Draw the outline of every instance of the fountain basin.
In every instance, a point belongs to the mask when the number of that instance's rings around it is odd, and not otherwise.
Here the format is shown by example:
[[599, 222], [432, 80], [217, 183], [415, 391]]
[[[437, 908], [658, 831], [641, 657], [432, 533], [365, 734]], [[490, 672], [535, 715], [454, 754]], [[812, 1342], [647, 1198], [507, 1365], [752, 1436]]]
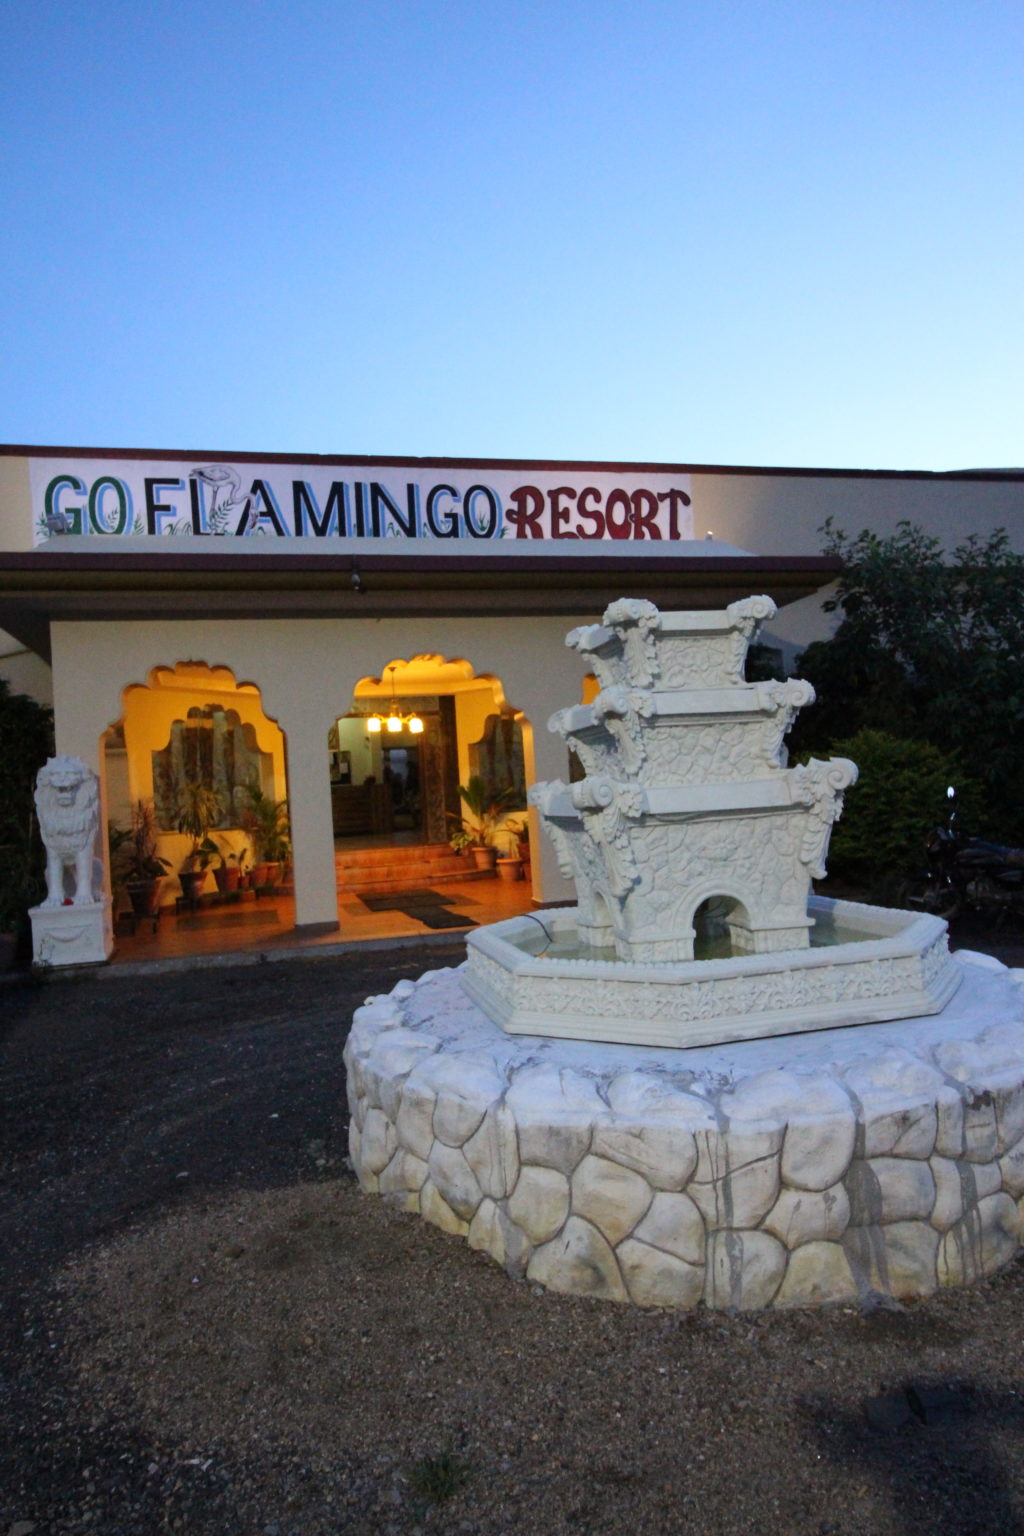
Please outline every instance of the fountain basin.
[[684, 1050], [508, 1035], [465, 995], [465, 969], [430, 973], [357, 1010], [345, 1049], [352, 1163], [362, 1187], [487, 1253], [510, 1273], [552, 1290], [653, 1307], [765, 1308], [850, 1303], [878, 1294], [905, 1300], [993, 1275], [1020, 1253], [1024, 1225], [1024, 972], [1009, 973], [996, 960], [961, 953], [953, 960], [964, 981], [940, 1015]]
[[683, 1048], [934, 1014], [943, 1008], [960, 985], [961, 971], [949, 955], [946, 922], [932, 916], [812, 896], [807, 911], [814, 924], [810, 949], [660, 964], [622, 961], [580, 948], [576, 941], [577, 908], [553, 909], [487, 926], [470, 934], [462, 986], [483, 1011], [508, 1033]]

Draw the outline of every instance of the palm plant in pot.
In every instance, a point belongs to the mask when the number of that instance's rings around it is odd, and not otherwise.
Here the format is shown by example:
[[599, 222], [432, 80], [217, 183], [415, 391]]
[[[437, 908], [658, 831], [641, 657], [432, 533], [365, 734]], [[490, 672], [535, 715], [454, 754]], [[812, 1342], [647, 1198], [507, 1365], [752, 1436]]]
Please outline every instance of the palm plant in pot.
[[506, 853], [497, 857], [496, 866], [499, 877], [504, 881], [513, 882], [522, 880], [524, 876], [524, 863], [521, 851], [521, 841], [522, 829], [518, 823], [508, 822], [501, 832], [506, 844]]
[[465, 808], [458, 827], [451, 840], [454, 847], [456, 840], [463, 847], [467, 847], [478, 869], [494, 871], [497, 856], [496, 842], [499, 830], [509, 812], [515, 809], [518, 797], [513, 785], [498, 791], [493, 790], [480, 775], [472, 775], [465, 786], [459, 785], [459, 793]]
[[236, 851], [222, 839], [214, 839], [219, 860], [213, 871], [218, 890], [222, 894], [235, 892], [239, 889], [244, 861], [244, 851]]
[[211, 786], [200, 780], [187, 778], [178, 787], [178, 801], [177, 830], [189, 836], [192, 842], [178, 874], [183, 896], [192, 901], [197, 899], [205, 882], [207, 867], [219, 851], [208, 833], [220, 818], [221, 810], [219, 798]]
[[253, 851], [252, 883], [255, 888], [272, 887], [280, 881], [282, 868], [288, 861], [291, 852], [290, 825], [286, 799], [275, 800], [254, 781], [245, 789], [248, 804], [242, 818], [244, 828], [251, 838]]
[[171, 868], [169, 862], [157, 854], [158, 825], [153, 802], [139, 799], [132, 805], [130, 826], [125, 828], [111, 822], [109, 826], [109, 844], [111, 859], [111, 877], [113, 885], [124, 888], [136, 917], [154, 917], [159, 909], [159, 897], [163, 878]]

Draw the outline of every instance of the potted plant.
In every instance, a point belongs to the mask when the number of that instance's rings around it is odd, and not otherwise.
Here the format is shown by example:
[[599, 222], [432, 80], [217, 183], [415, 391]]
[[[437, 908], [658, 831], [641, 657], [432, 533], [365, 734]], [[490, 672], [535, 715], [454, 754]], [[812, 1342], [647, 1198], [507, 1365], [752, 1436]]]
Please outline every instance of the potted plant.
[[499, 878], [507, 882], [515, 882], [523, 879], [523, 862], [519, 848], [520, 829], [518, 824], [510, 823], [503, 830], [507, 851], [505, 855], [499, 855], [496, 860], [496, 867]]
[[252, 884], [257, 889], [276, 885], [280, 879], [282, 866], [286, 864], [291, 854], [290, 829], [286, 799], [275, 800], [264, 792], [258, 784], [254, 782], [245, 789], [249, 805], [243, 814], [243, 826], [251, 837], [253, 848]]
[[237, 892], [240, 887], [244, 851], [236, 852], [225, 846], [221, 840], [215, 840], [219, 861], [213, 871], [218, 890], [222, 894]]
[[157, 855], [158, 827], [153, 802], [140, 799], [132, 805], [130, 826], [126, 829], [112, 822], [108, 825], [112, 884], [124, 888], [136, 917], [154, 917], [159, 909], [159, 897], [163, 878], [171, 868], [169, 862]]
[[466, 809], [461, 819], [461, 831], [468, 840], [468, 846], [478, 869], [494, 871], [497, 856], [496, 839], [498, 832], [508, 813], [515, 808], [517, 793], [512, 785], [496, 792], [492, 791], [481, 776], [473, 775], [465, 786], [459, 785], [459, 793]]
[[531, 861], [531, 852], [529, 826], [528, 821], [524, 821], [516, 830], [518, 854], [524, 865], [524, 874]]
[[460, 820], [458, 825], [452, 829], [449, 839], [449, 844], [457, 855], [462, 855], [473, 846], [473, 837], [466, 829]]
[[209, 836], [210, 830], [220, 818], [220, 801], [212, 787], [202, 781], [188, 778], [179, 786], [177, 830], [189, 836], [192, 844], [179, 871], [182, 895], [192, 901], [197, 900], [205, 883], [207, 869], [213, 857], [219, 853], [219, 849]]

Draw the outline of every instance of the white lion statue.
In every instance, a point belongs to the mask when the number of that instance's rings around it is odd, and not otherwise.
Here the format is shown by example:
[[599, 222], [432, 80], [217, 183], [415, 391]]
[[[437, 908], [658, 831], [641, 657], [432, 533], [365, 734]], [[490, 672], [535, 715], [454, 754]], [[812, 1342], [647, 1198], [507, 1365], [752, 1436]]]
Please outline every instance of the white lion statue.
[[64, 866], [73, 866], [75, 875], [73, 905], [90, 904], [100, 899], [94, 888], [94, 846], [99, 823], [98, 779], [84, 761], [75, 756], [61, 755], [49, 759], [37, 775], [35, 798], [41, 833], [47, 854], [47, 893], [43, 907], [58, 907], [64, 904]]

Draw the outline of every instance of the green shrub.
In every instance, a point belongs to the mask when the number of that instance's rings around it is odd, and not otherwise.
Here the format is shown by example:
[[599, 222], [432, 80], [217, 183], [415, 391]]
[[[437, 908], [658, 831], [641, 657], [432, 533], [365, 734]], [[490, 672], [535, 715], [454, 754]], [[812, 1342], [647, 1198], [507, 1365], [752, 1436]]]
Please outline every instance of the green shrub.
[[27, 909], [45, 896], [45, 858], [37, 827], [33, 797], [36, 774], [53, 752], [52, 712], [30, 697], [12, 693], [6, 680], [0, 677], [0, 932], [17, 931], [23, 940], [28, 931]]
[[446, 1451], [436, 1456], [424, 1458], [412, 1467], [409, 1477], [411, 1488], [421, 1499], [434, 1503], [440, 1503], [452, 1497], [466, 1481], [469, 1475], [469, 1468], [458, 1461], [451, 1453]]
[[797, 674], [815, 686], [817, 702], [800, 712], [790, 737], [790, 752], [821, 754], [827, 743], [866, 729], [931, 744], [956, 758], [985, 789], [968, 824], [971, 832], [1011, 843], [1024, 842], [1024, 555], [1011, 548], [1006, 530], [969, 536], [948, 554], [934, 537], [905, 521], [888, 537], [865, 531], [851, 539], [829, 521], [824, 526], [825, 552], [844, 561], [834, 594], [822, 606], [842, 619], [832, 639], [811, 644], [797, 662]]
[[896, 738], [879, 730], [865, 729], [847, 739], [833, 742], [828, 755], [851, 759], [859, 767], [858, 783], [846, 793], [843, 815], [833, 830], [828, 861], [829, 873], [864, 886], [876, 895], [883, 895], [890, 884], [921, 867], [925, 834], [934, 825], [945, 825], [949, 815], [948, 786], [956, 786], [958, 818], [968, 828], [974, 824], [978, 797], [977, 787], [966, 779], [956, 758], [923, 741]]

